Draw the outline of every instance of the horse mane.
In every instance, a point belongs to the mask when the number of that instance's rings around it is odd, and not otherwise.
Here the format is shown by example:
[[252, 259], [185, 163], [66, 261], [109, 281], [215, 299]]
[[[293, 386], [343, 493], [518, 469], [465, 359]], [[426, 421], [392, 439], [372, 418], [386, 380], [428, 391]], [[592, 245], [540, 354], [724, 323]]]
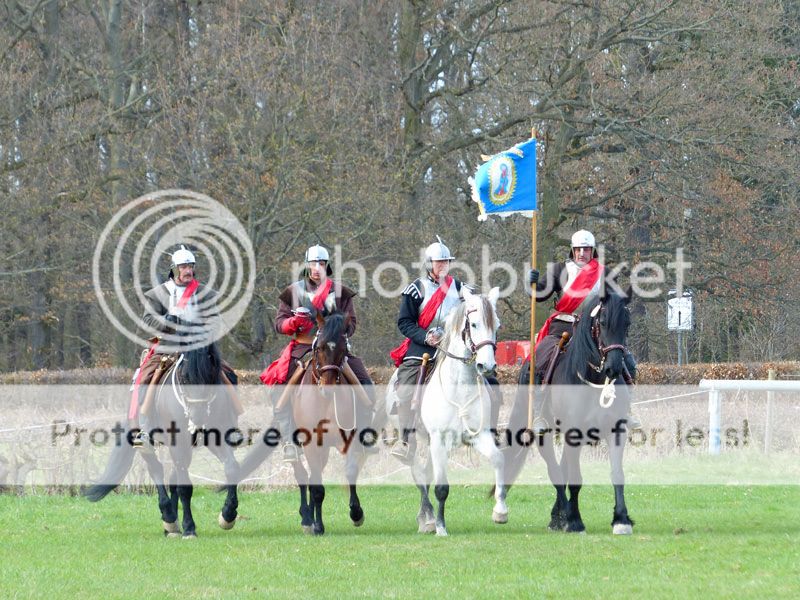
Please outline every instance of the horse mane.
[[[463, 301], [449, 313], [445, 322], [445, 332], [442, 340], [440, 344], [441, 348], [447, 348], [453, 336], [456, 335], [460, 337], [461, 333], [460, 325], [461, 321], [465, 316], [466, 308], [466, 301]], [[478, 296], [482, 304], [484, 319], [486, 325], [491, 331], [495, 330], [496, 313], [489, 299], [484, 295]]]
[[220, 353], [216, 343], [212, 342], [210, 345], [191, 350], [185, 353], [183, 362], [181, 366], [181, 374], [183, 382], [188, 385], [215, 385], [221, 383], [221, 369], [222, 363]]
[[591, 313], [600, 301], [604, 305], [607, 322], [607, 328], [612, 331], [617, 331], [626, 327], [629, 323], [629, 315], [626, 310], [624, 299], [619, 295], [609, 290], [605, 297], [601, 300], [598, 294], [588, 296], [574, 335], [567, 349], [567, 372], [572, 379], [575, 373], [583, 373], [588, 362], [599, 364], [600, 356], [597, 344], [592, 335], [592, 324], [593, 320]]
[[334, 312], [326, 318], [323, 326], [320, 331], [316, 342], [318, 346], [326, 344], [330, 342], [337, 343], [344, 337], [345, 329], [346, 315], [340, 312]]
[[460, 336], [460, 329], [458, 325], [465, 314], [466, 306], [466, 302], [462, 302], [448, 314], [445, 323], [443, 337], [439, 345], [442, 348], [448, 348], [451, 340], [454, 335]]
[[570, 379], [574, 379], [577, 372], [583, 374], [588, 362], [598, 363], [600, 359], [598, 350], [592, 335], [592, 318], [591, 313], [600, 301], [599, 295], [595, 294], [588, 297], [585, 302], [585, 307], [581, 315], [576, 329], [567, 349], [567, 372]]

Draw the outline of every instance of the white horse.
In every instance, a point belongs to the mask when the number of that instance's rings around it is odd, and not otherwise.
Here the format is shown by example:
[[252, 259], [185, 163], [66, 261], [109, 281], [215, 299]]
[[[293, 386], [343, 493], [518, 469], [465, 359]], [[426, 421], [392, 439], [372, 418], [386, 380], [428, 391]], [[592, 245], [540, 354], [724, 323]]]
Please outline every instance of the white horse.
[[438, 508], [436, 516], [436, 535], [447, 536], [444, 510], [449, 491], [447, 476], [448, 454], [455, 444], [465, 441], [490, 460], [495, 471], [495, 504], [492, 517], [495, 523], [507, 523], [508, 509], [505, 502], [506, 488], [503, 482], [504, 456], [497, 446], [491, 428], [491, 401], [486, 376], [495, 370], [496, 333], [499, 326], [496, 310], [499, 288], [493, 288], [487, 296], [474, 295], [465, 290], [463, 303], [447, 317], [445, 336], [440, 346], [444, 355], [438, 359], [430, 381], [424, 392], [421, 407], [422, 422], [429, 434], [430, 450]]
[[[502, 452], [497, 448], [491, 428], [491, 401], [485, 377], [495, 370], [496, 333], [500, 323], [495, 310], [500, 288], [493, 288], [488, 295], [474, 295], [464, 288], [464, 302], [447, 316], [444, 338], [440, 344], [435, 367], [423, 395], [421, 406], [421, 419], [430, 440], [430, 460], [423, 467], [415, 456], [411, 467], [413, 477], [421, 493], [420, 508], [417, 518], [420, 532], [435, 532], [441, 536], [447, 535], [444, 517], [444, 507], [449, 491], [446, 471], [448, 455], [454, 445], [463, 441], [471, 445], [490, 460], [495, 470], [495, 503], [492, 519], [497, 523], [506, 523], [508, 510], [505, 503], [506, 489], [503, 483], [504, 458]], [[435, 519], [429, 497], [430, 467], [432, 463], [438, 509]], [[396, 400], [395, 373], [389, 383], [386, 400], [388, 410]]]

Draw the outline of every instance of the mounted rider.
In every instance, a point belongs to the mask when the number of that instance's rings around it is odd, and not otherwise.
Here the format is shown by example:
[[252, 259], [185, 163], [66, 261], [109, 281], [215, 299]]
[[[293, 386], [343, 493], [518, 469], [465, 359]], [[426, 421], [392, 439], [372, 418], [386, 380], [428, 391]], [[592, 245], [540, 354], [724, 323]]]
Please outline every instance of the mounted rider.
[[425, 277], [417, 278], [402, 291], [399, 315], [397, 321], [398, 328], [407, 339], [390, 353], [397, 368], [397, 412], [402, 434], [392, 447], [391, 453], [405, 463], [412, 460], [416, 445], [412, 402], [424, 354], [428, 354], [430, 358], [426, 372], [432, 372], [439, 350], [437, 346], [443, 337], [446, 318], [463, 300], [463, 283], [448, 274], [451, 264], [455, 258], [437, 235], [437, 241], [427, 247], [424, 254]]
[[[141, 408], [151, 383], [157, 384], [161, 377], [174, 362], [177, 354], [174, 344], [162, 343], [163, 336], [188, 333], [192, 335], [212, 335], [218, 316], [216, 305], [217, 293], [212, 289], [200, 283], [196, 277], [196, 257], [184, 244], [171, 254], [170, 270], [166, 281], [145, 293], [146, 300], [142, 321], [145, 329], [150, 335], [151, 346], [145, 353], [135, 374], [128, 417], [133, 429], [140, 429], [134, 441], [134, 445], [143, 449], [150, 449], [150, 438], [148, 434], [147, 415], [142, 414]], [[241, 414], [241, 405], [233, 387], [237, 382], [237, 378], [231, 367], [223, 361], [222, 380], [229, 388], [229, 396], [237, 413]]]
[[[355, 333], [357, 321], [353, 300], [356, 292], [329, 277], [333, 274], [328, 250], [319, 244], [307, 248], [304, 257], [305, 265], [302, 278], [286, 287], [280, 294], [278, 311], [275, 320], [275, 332], [292, 337], [278, 359], [268, 366], [261, 375], [261, 381], [268, 386], [285, 384], [291, 379], [303, 358], [310, 352], [317, 330], [316, 315], [325, 317], [334, 312], [340, 312], [350, 318], [346, 333], [348, 340], [347, 362], [358, 380], [365, 389], [374, 408], [374, 390], [373, 383], [361, 359], [351, 353], [349, 339]], [[281, 406], [274, 406], [274, 425], [281, 433], [283, 440], [283, 460], [288, 463], [299, 460], [299, 448], [292, 442], [294, 428], [291, 402], [286, 402]], [[371, 424], [372, 410], [365, 407], [359, 402], [357, 406], [357, 427], [364, 428]], [[272, 400], [276, 403], [282, 394], [272, 393]]]
[[[540, 279], [538, 270], [531, 269], [528, 279], [531, 286], [536, 285], [536, 301], [542, 302], [554, 295], [554, 311], [539, 330], [535, 342], [535, 369], [534, 382], [538, 385], [547, 384], [546, 375], [552, 372], [551, 363], [556, 360], [559, 348], [563, 346], [562, 337], [567, 334], [566, 340], [571, 336], [579, 315], [585, 307], [587, 298], [598, 295], [605, 284], [605, 267], [599, 262], [594, 234], [586, 230], [578, 230], [572, 236], [569, 257], [564, 263], [549, 263], [544, 280]], [[535, 418], [532, 424], [532, 430], [535, 435], [542, 435], [551, 427], [543, 413], [548, 395], [540, 392], [536, 396], [534, 407]], [[636, 364], [631, 354], [626, 351], [625, 360], [631, 375], [635, 374]], [[633, 429], [641, 426], [637, 418], [628, 415], [628, 428]], [[531, 294], [530, 286], [526, 291]]]

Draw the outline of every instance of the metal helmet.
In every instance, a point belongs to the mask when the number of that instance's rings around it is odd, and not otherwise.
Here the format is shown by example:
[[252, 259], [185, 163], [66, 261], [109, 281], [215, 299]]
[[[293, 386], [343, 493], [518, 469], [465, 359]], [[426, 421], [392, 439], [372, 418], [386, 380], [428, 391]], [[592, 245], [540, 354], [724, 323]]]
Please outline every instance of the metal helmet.
[[[329, 253], [327, 249], [320, 245], [315, 245], [307, 248], [305, 255], [305, 262], [307, 263], [312, 262], [325, 261], [326, 265], [326, 271], [328, 276], [332, 276], [332, 266], [331, 268]], [[305, 273], [307, 276], [307, 269]]]
[[432, 262], [446, 260], [451, 261], [456, 259], [451, 253], [448, 247], [442, 242], [441, 238], [437, 235], [437, 239], [438, 241], [431, 244], [425, 249], [425, 266], [427, 271], [431, 272], [433, 268]]
[[596, 243], [594, 235], [590, 232], [582, 229], [577, 231], [572, 235], [569, 256], [574, 259], [574, 253], [572, 249], [582, 247], [591, 247], [593, 250], [593, 257], [597, 257]]
[[179, 249], [174, 252], [171, 257], [171, 267], [173, 268], [179, 265], [186, 264], [195, 264], [196, 260], [194, 254], [190, 251], [182, 244]]
[[174, 252], [171, 256], [170, 272], [168, 276], [170, 278], [177, 276], [177, 266], [185, 264], [190, 264], [194, 265], [196, 262], [195, 255], [182, 244], [179, 249]]

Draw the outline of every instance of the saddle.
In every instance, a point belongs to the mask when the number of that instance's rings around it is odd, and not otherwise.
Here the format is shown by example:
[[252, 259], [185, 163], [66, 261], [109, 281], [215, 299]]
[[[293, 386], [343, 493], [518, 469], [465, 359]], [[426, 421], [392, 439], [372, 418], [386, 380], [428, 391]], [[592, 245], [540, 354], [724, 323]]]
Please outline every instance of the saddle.
[[571, 338], [570, 334], [568, 332], [564, 332], [556, 347], [544, 366], [544, 374], [540, 383], [543, 386], [548, 385], [552, 382], [552, 378], [556, 367], [562, 355], [566, 353], [566, 349]]

